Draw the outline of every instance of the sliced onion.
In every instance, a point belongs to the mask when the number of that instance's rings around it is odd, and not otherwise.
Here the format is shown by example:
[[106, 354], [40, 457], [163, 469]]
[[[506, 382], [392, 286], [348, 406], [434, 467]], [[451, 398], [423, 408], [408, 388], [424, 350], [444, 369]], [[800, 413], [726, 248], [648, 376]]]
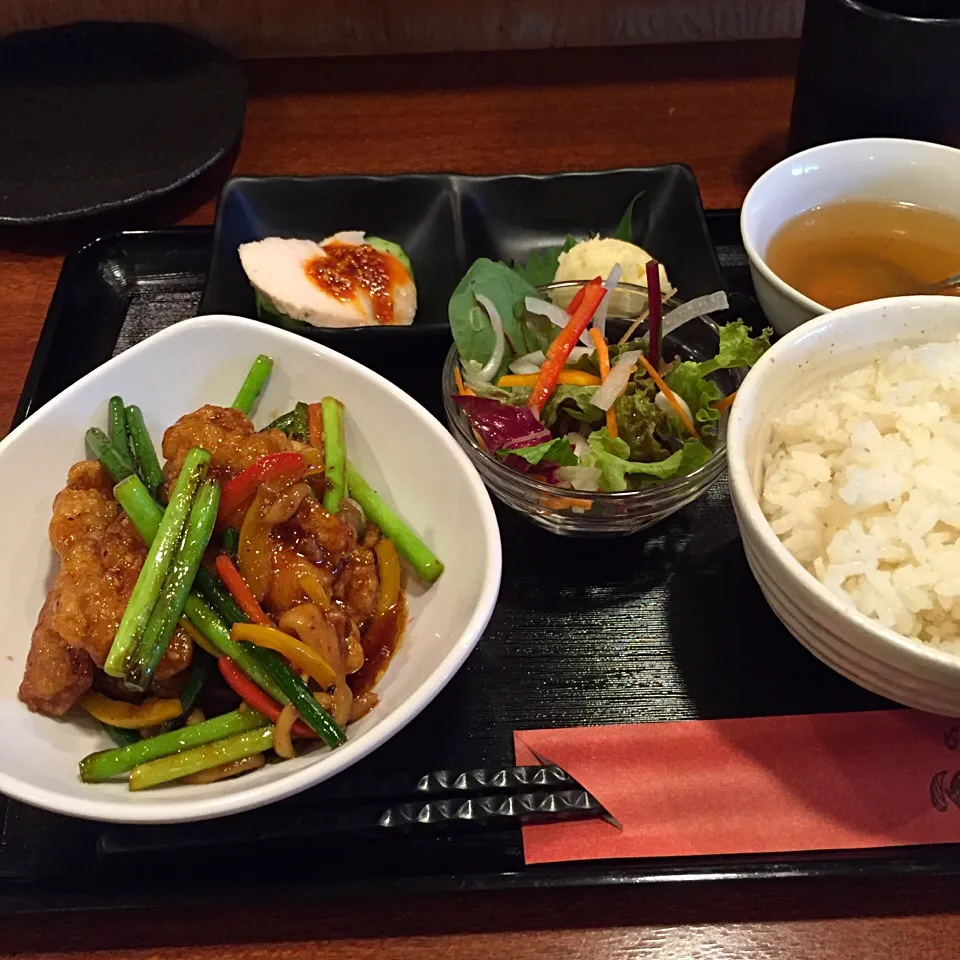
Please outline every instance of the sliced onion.
[[605, 329], [608, 310], [614, 291], [622, 276], [622, 269], [619, 263], [615, 263], [603, 284], [607, 292], [597, 309], [592, 322], [602, 336], [606, 336]]
[[[564, 309], [548, 301], [532, 297], [525, 297], [525, 306], [528, 312], [544, 316], [561, 329], [566, 327], [570, 319], [570, 314]], [[590, 346], [592, 341], [586, 329], [579, 338], [584, 345]]]
[[495, 337], [494, 347], [491, 356], [484, 366], [478, 370], [471, 373], [472, 378], [483, 383], [489, 383], [498, 371], [503, 361], [505, 349], [505, 336], [502, 320], [497, 309], [491, 300], [482, 294], [475, 294], [475, 298], [488, 314]]
[[[540, 369], [546, 358], [543, 351], [538, 350], [518, 358], [512, 362], [509, 367], [511, 373], [519, 375], [529, 375], [539, 373]], [[566, 364], [571, 365], [584, 356], [590, 355], [594, 350], [583, 346], [576, 346], [571, 351]]]
[[559, 479], [570, 484], [574, 490], [593, 492], [599, 490], [600, 469], [595, 467], [573, 466], [561, 466], [557, 472]]
[[582, 457], [589, 453], [589, 446], [586, 437], [579, 433], [575, 432], [571, 432], [567, 434], [567, 438], [571, 445], [577, 458]]
[[727, 309], [729, 304], [727, 295], [723, 290], [711, 294], [696, 298], [681, 305], [662, 318], [662, 335], [666, 336], [674, 331], [684, 324], [693, 319], [715, 311]]
[[545, 355], [543, 351], [539, 350], [522, 356], [516, 359], [510, 364], [509, 368], [511, 372], [518, 375], [535, 374], [539, 372], [540, 367], [545, 360]]
[[[662, 392], [658, 391], [654, 399], [655, 405], [667, 414], [676, 414], [676, 411], [667, 398]], [[685, 400], [678, 394], [674, 391], [673, 395], [677, 403], [683, 410], [692, 423], [694, 422], [693, 414]]]
[[626, 388], [640, 355], [640, 351], [627, 351], [620, 356], [590, 400], [591, 404], [605, 411], [609, 409], [620, 395]]
[[539, 430], [506, 442], [502, 445], [501, 449], [506, 450], [511, 450], [534, 446], [544, 443], [552, 439], [552, 435], [548, 429], [544, 427]]

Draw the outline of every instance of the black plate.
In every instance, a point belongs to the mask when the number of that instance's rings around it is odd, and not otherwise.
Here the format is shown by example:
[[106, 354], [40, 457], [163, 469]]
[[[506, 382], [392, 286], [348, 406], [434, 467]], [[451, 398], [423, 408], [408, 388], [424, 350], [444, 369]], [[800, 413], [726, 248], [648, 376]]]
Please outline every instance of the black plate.
[[449, 343], [447, 305], [451, 291], [476, 258], [512, 259], [525, 257], [531, 250], [562, 242], [569, 233], [579, 237], [612, 233], [634, 195], [644, 194], [633, 210], [635, 240], [663, 262], [680, 295], [687, 299], [718, 290], [723, 281], [707, 228], [695, 178], [688, 166], [677, 165], [602, 172], [476, 177], [449, 175], [236, 178], [225, 184], [218, 207], [212, 260], [200, 312], [256, 316], [254, 296], [236, 253], [240, 244], [270, 236], [297, 237], [320, 240], [338, 231], [359, 229], [400, 243], [411, 259], [420, 302], [414, 323], [408, 327], [318, 329], [297, 323], [291, 329], [350, 355], [379, 370], [417, 359], [413, 354], [397, 357], [395, 350], [419, 350], [423, 341], [436, 338]]
[[11, 225], [35, 224], [98, 214], [169, 192], [201, 174], [226, 154], [240, 138], [245, 111], [246, 79], [236, 61], [207, 42], [160, 24], [83, 23], [13, 35], [0, 41], [0, 222]]
[[[552, 536], [498, 506], [504, 549], [503, 584], [493, 619], [473, 655], [440, 696], [390, 744], [328, 783], [272, 807], [194, 828], [113, 826], [70, 820], [0, 799], [0, 914], [74, 907], [159, 906], [171, 910], [218, 900], [233, 907], [286, 902], [294, 889], [301, 900], [349, 895], [379, 900], [388, 894], [738, 878], [960, 875], [960, 851], [956, 845], [786, 855], [587, 862], [525, 867], [516, 830], [380, 841], [361, 840], [320, 850], [287, 837], [281, 846], [266, 837], [275, 824], [304, 816], [322, 819], [335, 803], [357, 801], [387, 774], [512, 762], [512, 734], [515, 729], [586, 724], [769, 715], [878, 708], [888, 704], [833, 673], [790, 637], [766, 606], [745, 562], [726, 485], [721, 481], [700, 500], [649, 531], [595, 548]], [[197, 311], [212, 236], [205, 228], [123, 235], [98, 242], [66, 260], [18, 413], [18, 420], [116, 352]], [[755, 326], [763, 322], [753, 298], [735, 213], [707, 215], [735, 311]], [[440, 360], [427, 360], [410, 377], [416, 398], [438, 411]], [[224, 887], [224, 869], [244, 880]]]

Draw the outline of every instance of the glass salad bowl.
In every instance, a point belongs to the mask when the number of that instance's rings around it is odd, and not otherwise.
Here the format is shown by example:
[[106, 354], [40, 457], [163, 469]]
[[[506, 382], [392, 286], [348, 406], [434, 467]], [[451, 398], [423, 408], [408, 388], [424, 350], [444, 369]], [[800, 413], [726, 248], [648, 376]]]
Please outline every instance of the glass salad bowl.
[[[619, 492], [580, 491], [546, 483], [514, 470], [478, 442], [465, 411], [453, 399], [459, 393], [456, 379], [460, 358], [455, 344], [447, 355], [442, 376], [444, 409], [452, 434], [474, 464], [490, 491], [504, 503], [536, 524], [559, 535], [587, 538], [608, 538], [628, 535], [642, 530], [667, 517], [701, 496], [722, 474], [726, 465], [726, 412], [721, 417], [711, 458], [692, 473], [634, 490]], [[719, 343], [719, 327], [709, 315], [695, 317], [663, 337], [663, 359], [706, 361], [716, 355]], [[628, 284], [619, 284], [614, 291], [607, 321], [612, 343], [646, 310], [646, 289]], [[540, 288], [540, 295], [561, 306], [569, 302], [581, 283], [559, 283]], [[711, 375], [726, 396], [737, 390], [746, 371], [738, 368], [718, 371]], [[664, 316], [684, 302], [674, 299], [664, 302]], [[644, 319], [631, 335], [631, 340], [647, 332]]]

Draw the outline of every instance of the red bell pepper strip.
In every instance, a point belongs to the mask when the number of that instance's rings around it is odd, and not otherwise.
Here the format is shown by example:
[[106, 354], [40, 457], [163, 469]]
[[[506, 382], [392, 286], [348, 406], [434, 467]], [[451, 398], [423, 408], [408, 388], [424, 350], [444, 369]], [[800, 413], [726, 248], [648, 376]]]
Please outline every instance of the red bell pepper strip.
[[[226, 656], [219, 656], [218, 667], [225, 681], [235, 693], [251, 707], [275, 723], [280, 716], [281, 706], [258, 687]], [[317, 738], [316, 733], [300, 720], [296, 720], [292, 728], [292, 733], [298, 737]]]
[[252, 622], [267, 626], [275, 626], [262, 609], [251, 591], [228, 555], [221, 553], [216, 559], [215, 564], [217, 572], [224, 585], [243, 612]]
[[596, 277], [583, 288], [584, 296], [576, 311], [551, 345], [552, 355], [549, 349], [547, 359], [541, 368], [527, 405], [538, 413], [551, 394], [570, 354], [582, 334], [589, 324], [606, 293], [600, 277]]
[[[566, 312], [569, 316], [573, 316], [579, 309], [583, 302], [588, 284], [581, 287], [576, 293], [566, 308]], [[555, 355], [560, 338], [559, 334], [556, 339], [550, 343], [546, 351], [546, 357], [551, 358]], [[597, 281], [590, 281], [594, 283]]]
[[289, 451], [265, 455], [248, 468], [227, 482], [222, 489], [219, 514], [221, 518], [230, 518], [237, 509], [255, 494], [257, 489], [263, 482], [283, 477], [305, 469], [306, 461], [300, 452]]

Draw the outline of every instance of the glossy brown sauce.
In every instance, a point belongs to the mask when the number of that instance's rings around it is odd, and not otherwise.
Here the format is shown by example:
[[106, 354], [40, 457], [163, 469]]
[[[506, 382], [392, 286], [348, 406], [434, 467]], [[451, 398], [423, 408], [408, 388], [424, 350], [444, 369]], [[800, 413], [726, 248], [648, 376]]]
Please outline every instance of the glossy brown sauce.
[[357, 245], [336, 243], [331, 243], [324, 246], [326, 257], [316, 257], [307, 262], [304, 267], [307, 277], [324, 292], [342, 302], [355, 302], [361, 293], [365, 293], [370, 299], [375, 319], [380, 325], [389, 325], [395, 322], [392, 294], [393, 284], [406, 282], [402, 266], [394, 257], [366, 244]]
[[400, 599], [384, 616], [375, 618], [361, 636], [361, 643], [365, 656], [363, 666], [354, 674], [348, 677], [348, 683], [355, 697], [373, 689], [386, 670], [392, 657], [398, 646], [406, 624], [407, 614], [405, 596], [401, 593]]

